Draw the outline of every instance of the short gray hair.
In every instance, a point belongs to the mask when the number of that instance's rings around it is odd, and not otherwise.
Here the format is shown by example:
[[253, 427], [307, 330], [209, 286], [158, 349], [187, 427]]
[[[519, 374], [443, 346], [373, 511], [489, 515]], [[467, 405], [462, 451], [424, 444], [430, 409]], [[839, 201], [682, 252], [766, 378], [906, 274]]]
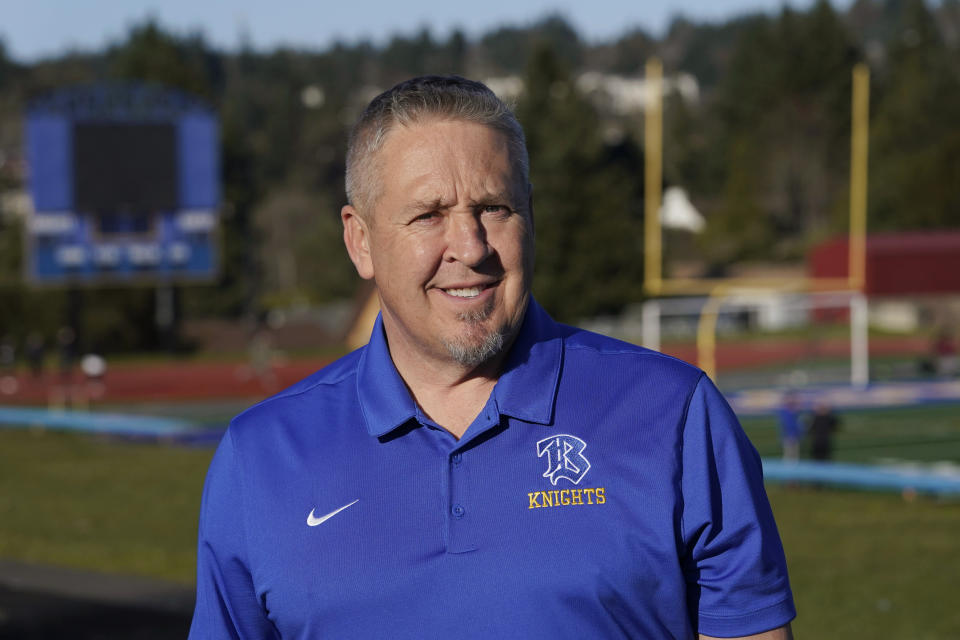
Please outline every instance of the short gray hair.
[[352, 129], [348, 142], [346, 164], [346, 193], [348, 201], [363, 215], [376, 199], [375, 159], [388, 134], [397, 123], [406, 126], [431, 118], [468, 121], [485, 125], [506, 135], [513, 165], [520, 174], [525, 186], [529, 184], [529, 162], [523, 130], [512, 110], [484, 84], [454, 75], [444, 76], [428, 75], [404, 81], [373, 99]]

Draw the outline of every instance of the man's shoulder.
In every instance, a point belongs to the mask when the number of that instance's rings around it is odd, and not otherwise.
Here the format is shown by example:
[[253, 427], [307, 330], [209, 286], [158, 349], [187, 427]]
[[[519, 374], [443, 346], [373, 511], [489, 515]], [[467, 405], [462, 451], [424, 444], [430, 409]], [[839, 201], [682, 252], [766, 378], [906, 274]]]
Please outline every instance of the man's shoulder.
[[700, 369], [678, 358], [647, 348], [591, 331], [566, 325], [559, 325], [564, 337], [564, 346], [568, 357], [580, 359], [580, 366], [593, 364], [602, 372], [612, 373], [623, 371], [623, 367], [638, 367], [660, 376], [675, 377], [695, 382], [704, 374]]
[[344, 388], [353, 388], [359, 362], [363, 353], [363, 347], [338, 359], [299, 381], [248, 408], [233, 419], [232, 426], [250, 422], [261, 422], [289, 412], [298, 412], [306, 410], [323, 410], [326, 403], [334, 400], [342, 402], [354, 396], [344, 392]]

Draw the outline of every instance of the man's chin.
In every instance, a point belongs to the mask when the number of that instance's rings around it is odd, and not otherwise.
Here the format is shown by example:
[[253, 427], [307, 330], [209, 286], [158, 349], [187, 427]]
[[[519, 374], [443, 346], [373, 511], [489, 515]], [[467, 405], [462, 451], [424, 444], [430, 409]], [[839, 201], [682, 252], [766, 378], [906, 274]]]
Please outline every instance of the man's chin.
[[506, 331], [502, 328], [497, 330], [487, 331], [480, 335], [468, 336], [460, 336], [454, 339], [440, 339], [452, 359], [464, 367], [474, 368], [492, 359], [501, 353], [505, 344]]
[[440, 341], [452, 359], [464, 367], [475, 368], [495, 358], [509, 347], [522, 322], [523, 314], [515, 318], [504, 318], [494, 314], [496, 307], [493, 300], [488, 304], [471, 312], [458, 314], [457, 333], [449, 338], [440, 337]]

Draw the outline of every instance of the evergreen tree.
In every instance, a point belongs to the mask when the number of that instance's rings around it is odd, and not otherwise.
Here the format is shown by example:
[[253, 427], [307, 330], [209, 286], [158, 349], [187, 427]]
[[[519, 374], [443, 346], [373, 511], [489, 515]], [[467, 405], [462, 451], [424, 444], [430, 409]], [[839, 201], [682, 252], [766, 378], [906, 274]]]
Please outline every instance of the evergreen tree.
[[628, 175], [607, 160], [608, 154], [602, 139], [599, 119], [590, 104], [576, 91], [567, 69], [552, 49], [544, 46], [535, 50], [525, 77], [525, 90], [517, 111], [526, 133], [531, 159], [531, 176], [534, 192], [537, 264], [533, 287], [535, 296], [556, 318], [574, 320], [597, 314], [617, 311], [625, 304], [640, 297], [642, 279], [641, 224], [636, 205], [637, 175]]
[[108, 55], [112, 62], [112, 74], [119, 79], [159, 83], [165, 86], [180, 89], [194, 95], [210, 99], [212, 95], [212, 85], [209, 75], [218, 75], [217, 57], [207, 54], [205, 43], [200, 36], [182, 40], [167, 33], [152, 19], [143, 24], [132, 27], [125, 42], [112, 48]]
[[960, 131], [955, 123], [960, 110], [960, 81], [950, 65], [950, 57], [932, 16], [922, 0], [907, 0], [903, 8], [902, 28], [889, 46], [889, 67], [876, 111], [871, 139], [870, 224], [873, 229], [907, 229], [957, 227], [960, 223], [960, 192], [956, 187], [960, 182]]
[[520, 73], [528, 67], [535, 51], [544, 48], [550, 48], [555, 56], [568, 68], [575, 68], [581, 63], [583, 55], [583, 47], [575, 30], [560, 16], [555, 15], [547, 17], [528, 28], [502, 27], [481, 37], [481, 45], [488, 68], [484, 71], [491, 74]]
[[721, 88], [715, 115], [718, 139], [710, 146], [725, 160], [717, 205], [707, 209], [709, 243], [704, 246], [714, 260], [800, 258], [806, 243], [826, 232], [834, 221], [833, 213], [848, 202], [847, 186], [850, 113], [850, 72], [859, 55], [850, 34], [828, 3], [821, 0], [809, 12], [801, 13], [785, 8], [777, 19], [756, 18], [742, 33]]

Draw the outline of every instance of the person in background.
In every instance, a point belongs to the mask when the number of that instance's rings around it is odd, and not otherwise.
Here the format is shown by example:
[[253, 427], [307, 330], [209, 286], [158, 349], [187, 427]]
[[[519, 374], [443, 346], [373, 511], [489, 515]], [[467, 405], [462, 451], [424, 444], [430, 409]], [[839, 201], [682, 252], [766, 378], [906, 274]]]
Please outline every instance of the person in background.
[[811, 456], [814, 460], [823, 461], [829, 461], [832, 456], [833, 435], [839, 428], [840, 420], [833, 412], [831, 406], [825, 402], [819, 402], [816, 406], [809, 428], [811, 444]]
[[795, 462], [799, 459], [799, 451], [802, 434], [802, 427], [799, 412], [799, 400], [795, 392], [789, 391], [784, 394], [783, 400], [777, 412], [784, 461]]

